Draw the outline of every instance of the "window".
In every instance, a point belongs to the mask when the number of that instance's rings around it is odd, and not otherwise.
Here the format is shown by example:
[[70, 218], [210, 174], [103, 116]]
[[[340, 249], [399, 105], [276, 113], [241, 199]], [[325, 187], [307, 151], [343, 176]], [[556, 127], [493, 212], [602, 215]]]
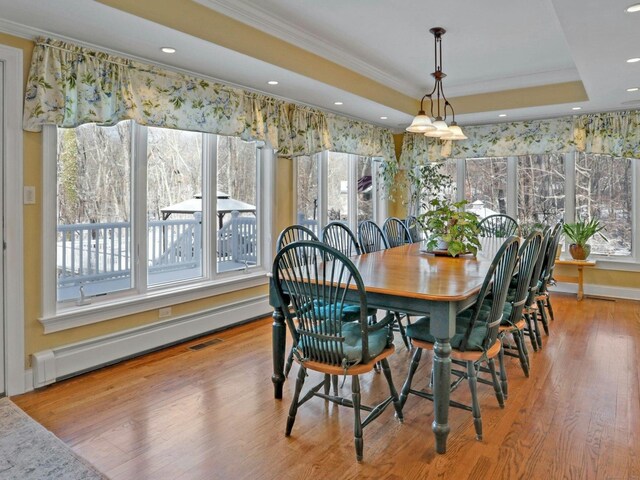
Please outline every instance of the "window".
[[631, 159], [618, 158], [602, 155], [590, 155], [580, 154], [576, 156], [575, 173], [575, 217], [587, 219], [596, 216], [606, 228], [604, 232], [608, 241], [597, 235], [590, 240], [593, 254], [624, 256], [631, 256], [632, 244], [632, 224], [633, 200], [632, 189], [633, 181]]
[[[50, 209], [45, 201], [45, 260], [44, 275], [45, 317], [54, 316], [64, 309], [129, 297], [143, 299], [148, 292], [167, 293], [211, 286], [237, 278], [242, 279], [252, 272], [264, 277], [260, 259], [269, 235], [261, 221], [271, 202], [266, 201], [268, 178], [272, 178], [272, 154], [254, 143], [245, 142], [237, 138], [152, 127], [140, 127], [129, 120], [110, 127], [103, 127], [90, 124], [71, 129], [46, 129], [45, 143], [57, 146], [49, 155], [56, 157], [56, 169], [45, 170], [45, 183], [52, 182], [57, 187], [50, 190], [58, 197]], [[46, 279], [56, 276], [55, 291], [48, 287]], [[48, 218], [55, 218], [55, 226]]]
[[507, 214], [507, 158], [482, 158], [480, 159], [467, 159], [466, 163], [464, 188], [465, 198], [469, 203], [469, 209], [475, 213], [481, 218], [498, 213]]
[[604, 234], [609, 241], [597, 236], [590, 241], [593, 254], [614, 257], [640, 260], [634, 244], [640, 232], [633, 233], [638, 227], [634, 222], [634, 212], [640, 211], [639, 198], [634, 192], [639, 181], [635, 163], [632, 159], [581, 153], [577, 154], [532, 155], [504, 158], [458, 159], [459, 164], [464, 172], [464, 181], [460, 182], [464, 196], [471, 204], [469, 208], [481, 217], [494, 213], [506, 213], [516, 217], [524, 232], [537, 223], [553, 224], [559, 221], [572, 222], [576, 219], [598, 217], [605, 226]]
[[564, 160], [563, 155], [529, 155], [517, 157], [517, 216], [519, 224], [533, 225], [540, 224], [554, 224], [563, 219], [565, 208], [565, 186], [566, 180]]
[[372, 158], [349, 154], [330, 152], [324, 152], [308, 157], [295, 157], [294, 176], [296, 197], [295, 204], [294, 222], [308, 227], [317, 233], [330, 221], [343, 221], [356, 233], [359, 221], [370, 219], [380, 222], [385, 218], [384, 208], [378, 200], [377, 164]]

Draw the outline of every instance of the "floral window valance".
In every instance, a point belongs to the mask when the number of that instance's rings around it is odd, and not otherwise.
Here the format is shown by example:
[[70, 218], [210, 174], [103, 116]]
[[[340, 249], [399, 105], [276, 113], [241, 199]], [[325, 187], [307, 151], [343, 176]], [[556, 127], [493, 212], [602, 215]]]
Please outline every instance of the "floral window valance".
[[351, 132], [339, 126], [351, 121], [333, 116], [328, 120], [324, 112], [196, 77], [56, 40], [39, 38], [34, 49], [25, 98], [23, 128], [28, 131], [41, 131], [43, 125], [50, 124], [62, 127], [73, 127], [86, 123], [112, 125], [123, 120], [131, 119], [142, 125], [154, 126], [237, 136], [247, 140], [263, 140], [284, 156], [309, 155], [325, 149], [340, 148], [346, 145], [356, 149], [350, 153], [383, 157], [393, 161], [393, 141], [391, 132], [362, 122], [357, 132], [364, 137], [358, 142], [353, 141]]
[[594, 114], [560, 118], [463, 127], [468, 139], [461, 141], [441, 141], [418, 134], [405, 133], [399, 167], [404, 168], [446, 158], [474, 158], [566, 153], [577, 151], [612, 155], [617, 157], [640, 158], [640, 113], [637, 111]]

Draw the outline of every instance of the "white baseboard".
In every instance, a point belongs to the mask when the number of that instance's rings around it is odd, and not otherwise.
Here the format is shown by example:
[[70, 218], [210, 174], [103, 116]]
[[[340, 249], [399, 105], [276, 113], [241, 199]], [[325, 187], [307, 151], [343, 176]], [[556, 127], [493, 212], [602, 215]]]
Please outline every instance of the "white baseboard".
[[262, 296], [196, 313], [173, 318], [164, 321], [111, 334], [39, 352], [33, 354], [32, 376], [29, 382], [32, 388], [38, 388], [62, 379], [82, 373], [178, 342], [221, 329], [269, 314], [273, 310], [269, 305], [267, 296]]
[[[640, 300], [640, 288], [617, 287], [600, 285], [594, 285], [584, 284], [584, 294], [588, 296], [589, 295], [608, 298], [613, 298], [635, 300]], [[577, 284], [571, 283], [559, 282], [557, 285], [550, 288], [550, 292], [568, 293], [577, 294]]]

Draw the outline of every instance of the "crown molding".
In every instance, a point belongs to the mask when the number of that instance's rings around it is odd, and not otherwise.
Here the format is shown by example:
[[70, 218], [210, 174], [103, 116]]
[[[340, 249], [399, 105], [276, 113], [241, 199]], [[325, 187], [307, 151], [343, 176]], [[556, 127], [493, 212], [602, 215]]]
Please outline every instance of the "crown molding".
[[411, 92], [415, 91], [415, 85], [389, 74], [383, 70], [363, 61], [359, 58], [348, 54], [341, 48], [316, 35], [310, 33], [289, 22], [275, 16], [267, 9], [262, 6], [250, 4], [244, 0], [194, 0], [195, 2], [280, 39], [329, 60], [389, 87], [402, 92]]

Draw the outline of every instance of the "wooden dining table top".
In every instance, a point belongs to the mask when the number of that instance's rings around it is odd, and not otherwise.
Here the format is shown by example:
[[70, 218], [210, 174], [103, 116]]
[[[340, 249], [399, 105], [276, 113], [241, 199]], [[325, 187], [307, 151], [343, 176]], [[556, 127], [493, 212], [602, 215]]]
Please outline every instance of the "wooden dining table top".
[[505, 239], [499, 238], [481, 238], [482, 247], [477, 256], [467, 255], [456, 257], [443, 256], [425, 252], [425, 242], [411, 244], [353, 257], [351, 259], [359, 271], [367, 292], [432, 301], [456, 301], [465, 300], [477, 294], [484, 280], [495, 254]]

